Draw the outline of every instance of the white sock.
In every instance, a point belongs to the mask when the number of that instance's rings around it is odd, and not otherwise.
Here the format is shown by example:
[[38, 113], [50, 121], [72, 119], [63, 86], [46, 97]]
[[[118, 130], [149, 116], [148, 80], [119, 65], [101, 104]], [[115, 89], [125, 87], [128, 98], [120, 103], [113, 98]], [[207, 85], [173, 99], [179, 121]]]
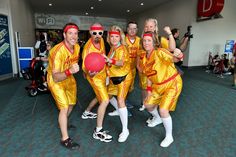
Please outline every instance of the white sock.
[[118, 103], [116, 98], [114, 97], [112, 97], [109, 101], [113, 107], [117, 110], [118, 108]]
[[127, 107], [123, 107], [125, 108], [119, 108], [119, 112], [120, 118], [122, 125], [122, 132], [125, 131], [129, 130], [128, 129], [127, 126], [128, 128], [128, 112]]
[[166, 137], [171, 137], [172, 139], [172, 120], [171, 116], [170, 116], [166, 118], [162, 118], [163, 123], [166, 133]]
[[157, 110], [157, 108], [154, 109], [154, 110], [149, 113], [151, 113], [153, 117], [155, 117], [159, 119], [161, 119], [159, 114]]
[[96, 132], [100, 132], [98, 131], [102, 130], [103, 127], [96, 127]]

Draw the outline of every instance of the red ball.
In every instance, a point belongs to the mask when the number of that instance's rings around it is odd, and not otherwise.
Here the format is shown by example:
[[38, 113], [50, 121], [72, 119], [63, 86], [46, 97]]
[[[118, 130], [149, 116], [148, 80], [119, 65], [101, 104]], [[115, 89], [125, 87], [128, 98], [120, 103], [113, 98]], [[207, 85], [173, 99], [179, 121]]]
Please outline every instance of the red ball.
[[86, 69], [91, 72], [99, 72], [104, 68], [105, 64], [105, 58], [100, 54], [95, 52], [91, 52], [93, 53], [89, 53], [85, 58], [84, 63]]

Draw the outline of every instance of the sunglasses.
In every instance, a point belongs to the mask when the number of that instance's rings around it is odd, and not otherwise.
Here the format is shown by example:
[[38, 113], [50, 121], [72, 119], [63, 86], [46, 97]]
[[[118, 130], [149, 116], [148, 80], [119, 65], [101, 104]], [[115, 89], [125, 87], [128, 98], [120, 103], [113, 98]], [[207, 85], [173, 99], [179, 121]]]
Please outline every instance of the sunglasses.
[[98, 34], [99, 35], [101, 36], [103, 33], [104, 32], [92, 32], [92, 33], [94, 36]]

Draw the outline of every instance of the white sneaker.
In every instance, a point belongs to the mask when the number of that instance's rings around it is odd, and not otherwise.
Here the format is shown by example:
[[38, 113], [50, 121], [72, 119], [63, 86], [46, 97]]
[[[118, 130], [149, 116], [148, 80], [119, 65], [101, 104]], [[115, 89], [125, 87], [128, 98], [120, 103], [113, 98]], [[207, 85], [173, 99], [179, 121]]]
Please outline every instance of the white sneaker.
[[97, 118], [97, 114], [89, 111], [84, 111], [81, 117], [83, 119], [93, 119]]
[[96, 139], [97, 139], [103, 142], [111, 142], [112, 140], [112, 136], [108, 134], [108, 131], [104, 131], [103, 129], [98, 132], [96, 132], [96, 128], [94, 129], [93, 138]]
[[123, 132], [119, 135], [118, 142], [125, 142], [127, 139], [129, 135], [129, 130], [125, 131], [121, 131]]
[[143, 104], [142, 107], [139, 108], [139, 111], [144, 111], [145, 110], [145, 106]]
[[46, 88], [47, 86], [47, 82], [44, 82], [43, 84]]
[[148, 124], [152, 121], [153, 117], [149, 117], [146, 121], [147, 125]]
[[165, 137], [165, 139], [161, 142], [160, 146], [163, 147], [167, 147], [172, 143], [173, 143], [174, 140], [172, 136], [167, 136], [169, 137]]
[[119, 111], [118, 110], [114, 110], [114, 111], [108, 113], [109, 116], [119, 116]]
[[153, 117], [153, 120], [152, 118], [151, 122], [148, 123], [148, 127], [154, 127], [162, 123], [162, 122], [161, 118]]

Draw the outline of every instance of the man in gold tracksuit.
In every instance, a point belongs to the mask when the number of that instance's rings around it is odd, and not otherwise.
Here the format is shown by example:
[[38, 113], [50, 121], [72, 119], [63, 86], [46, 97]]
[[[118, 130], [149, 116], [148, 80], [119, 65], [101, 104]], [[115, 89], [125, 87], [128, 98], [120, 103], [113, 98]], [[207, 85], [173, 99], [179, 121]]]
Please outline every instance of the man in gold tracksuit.
[[78, 39], [78, 26], [73, 23], [69, 23], [65, 25], [63, 31], [64, 41], [58, 44], [51, 49], [49, 55], [49, 62], [47, 80], [48, 86], [59, 110], [60, 110], [58, 120], [62, 136], [61, 140], [61, 144], [65, 147], [70, 149], [74, 149], [79, 148], [78, 144], [72, 141], [68, 134], [67, 128], [68, 118], [73, 108], [76, 103], [77, 89], [76, 81], [73, 75], [79, 71], [79, 67], [78, 63], [80, 47], [77, 43]]
[[[96, 98], [94, 98], [82, 116], [83, 119], [92, 118], [96, 118], [96, 114], [95, 114], [91, 112], [90, 111], [96, 103], [97, 99], [98, 100], [100, 104], [98, 108], [97, 121], [97, 125], [94, 131], [93, 136], [94, 138], [104, 142], [111, 142], [112, 140], [112, 136], [108, 135], [106, 131], [104, 131], [102, 127], [103, 123], [104, 116], [106, 109], [107, 106], [109, 102], [109, 99], [107, 91], [106, 80], [106, 67], [103, 68], [100, 72], [96, 72], [88, 71], [85, 67], [84, 62], [83, 63], [82, 67], [85, 75], [88, 81], [92, 87], [96, 95]], [[87, 42], [84, 47], [82, 56], [83, 60], [84, 61], [86, 57], [90, 53], [94, 52], [98, 53], [102, 55], [105, 55], [105, 49], [104, 42], [102, 37], [103, 33], [103, 28], [101, 24], [97, 23], [94, 23], [90, 28], [90, 33], [91, 37]]]

